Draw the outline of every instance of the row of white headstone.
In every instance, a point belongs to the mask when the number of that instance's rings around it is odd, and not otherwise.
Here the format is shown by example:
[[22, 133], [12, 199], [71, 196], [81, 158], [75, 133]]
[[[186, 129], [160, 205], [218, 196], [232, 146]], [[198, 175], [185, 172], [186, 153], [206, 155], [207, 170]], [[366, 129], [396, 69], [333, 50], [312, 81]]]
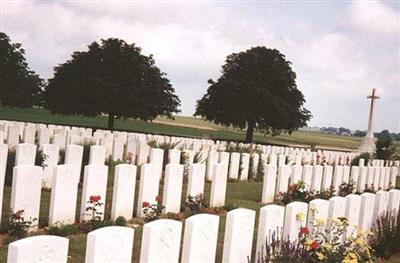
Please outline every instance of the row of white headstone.
[[[377, 217], [388, 211], [394, 216], [398, 213], [400, 204], [400, 190], [392, 190], [388, 192], [380, 191], [376, 194], [366, 193], [359, 195], [351, 194], [345, 197], [333, 197], [329, 200], [315, 199], [308, 204], [301, 202], [292, 202], [285, 207], [277, 205], [266, 205], [260, 209], [256, 246], [256, 255], [260, 255], [267, 242], [277, 230], [282, 229], [282, 238], [293, 241], [298, 240], [299, 228], [305, 226], [312, 230], [316, 219], [322, 220], [328, 225], [328, 219], [347, 218], [349, 225], [346, 231], [347, 236], [353, 235], [358, 229], [370, 232]], [[161, 219], [145, 224], [143, 230], [140, 253], [140, 262], [178, 262], [180, 257], [182, 262], [215, 262], [216, 255], [219, 223], [219, 216], [207, 214], [200, 214], [189, 217], [185, 221], [182, 250], [181, 248], [182, 222], [166, 219]], [[99, 229], [89, 233], [87, 237], [85, 262], [89, 263], [102, 262], [131, 262], [134, 237], [134, 228], [113, 226]], [[253, 236], [256, 211], [241, 208], [227, 212], [222, 257], [222, 262], [247, 262], [251, 259], [253, 243]], [[8, 262], [17, 263], [24, 262], [28, 259], [34, 259], [38, 262], [67, 262], [68, 247], [69, 239], [52, 236], [37, 236], [23, 239], [10, 244], [8, 250]], [[275, 235], [278, 239], [280, 234]]]
[[[72, 164], [64, 164], [54, 166], [52, 182], [49, 217], [49, 225], [60, 224], [70, 224], [75, 222], [80, 167]], [[41, 166], [28, 165], [14, 166], [11, 194], [11, 209], [13, 213], [24, 209], [24, 218], [39, 219], [39, 212], [41, 196], [43, 170]], [[131, 220], [133, 214], [135, 199], [137, 167], [131, 164], [120, 164], [115, 167], [111, 213], [111, 219], [115, 220], [119, 215]], [[80, 213], [80, 221], [90, 220], [92, 216], [85, 211], [91, 196], [101, 196], [101, 203], [105, 204], [106, 200], [108, 173], [108, 166], [101, 164], [92, 164], [85, 166], [84, 172]], [[183, 165], [177, 164], [168, 164], [166, 168], [162, 196], [163, 212], [180, 213], [183, 184]], [[143, 217], [142, 202], [148, 202], [152, 205], [159, 194], [160, 184], [160, 174], [155, 172], [157, 167], [153, 164], [142, 164], [140, 171], [140, 177], [136, 216]], [[184, 197], [204, 194], [205, 178], [205, 164], [192, 164], [189, 169], [187, 190]], [[215, 165], [214, 174], [215, 174], [211, 189], [210, 207], [219, 207], [225, 205], [226, 177], [221, 176], [221, 165]], [[97, 208], [103, 218], [105, 205]], [[2, 201], [3, 186], [1, 187], [0, 196]], [[37, 225], [31, 229], [36, 229]]]
[[[69, 144], [74, 144], [91, 143], [100, 144], [106, 147], [107, 158], [110, 154], [114, 160], [122, 159], [123, 156], [120, 145], [125, 146], [127, 154], [129, 152], [136, 153], [132, 149], [142, 141], [155, 141], [159, 143], [173, 143], [177, 149], [181, 148], [193, 150], [195, 152], [202, 152], [205, 156], [210, 151], [225, 151], [228, 146], [235, 146], [235, 143], [228, 143], [225, 141], [217, 141], [179, 137], [154, 135], [137, 133], [120, 132], [118, 131], [112, 132], [108, 130], [97, 130], [94, 132], [89, 128], [83, 128], [55, 125], [36, 124], [30, 123], [0, 121], [0, 143], [6, 140], [10, 147], [15, 147], [21, 141], [28, 143], [36, 143], [40, 146], [44, 144], [52, 143], [57, 145], [62, 149]], [[239, 147], [250, 147], [257, 148], [266, 154], [282, 155], [287, 156], [294, 160], [299, 164], [299, 160], [303, 160], [309, 162], [324, 158], [327, 163], [345, 164], [356, 156], [356, 153], [320, 150], [314, 152], [309, 149], [266, 145], [248, 144], [239, 143]]]
[[[333, 172], [329, 169], [329, 165], [323, 166], [327, 175], [327, 179], [322, 183], [322, 166], [318, 165], [313, 166], [309, 165], [295, 165], [291, 168], [292, 164], [288, 165], [285, 164], [285, 157], [278, 155], [257, 154], [220, 152], [209, 152], [206, 164], [206, 179], [212, 180], [214, 164], [222, 164], [224, 167], [223, 171], [230, 179], [248, 180], [251, 175], [256, 175], [261, 161], [265, 167], [265, 165], [279, 166], [279, 177], [284, 178], [280, 182], [286, 184], [285, 180], [285, 176], [292, 179], [291, 184], [296, 182], [299, 177], [310, 186], [315, 186], [316, 190], [322, 189], [330, 186], [332, 179], [340, 177], [337, 183], [342, 183], [339, 181], [349, 182], [350, 174], [350, 166], [336, 166], [334, 175], [329, 174]], [[138, 166], [147, 163], [155, 164], [157, 174], [161, 174], [165, 169], [163, 160], [164, 156], [164, 150], [156, 148], [149, 147], [145, 142], [141, 142], [137, 148], [137, 159], [141, 162], [136, 162]], [[52, 144], [46, 144], [39, 147], [44, 157], [44, 168], [43, 185], [48, 188], [51, 188], [52, 172], [59, 161], [59, 146]], [[34, 165], [37, 146], [33, 144], [24, 143], [16, 145], [16, 152], [15, 165]], [[64, 164], [71, 164], [81, 167], [83, 156], [83, 146], [71, 144], [66, 147], [65, 158]], [[90, 149], [89, 164], [104, 164], [106, 159], [106, 147], [98, 145], [92, 145]], [[173, 149], [168, 151], [168, 158], [167, 163], [172, 164], [177, 164], [181, 163], [181, 150]], [[375, 188], [387, 189], [389, 183], [393, 183], [393, 179], [388, 180], [361, 182], [361, 189], [366, 184], [370, 185], [374, 184]], [[374, 168], [377, 172], [382, 171], [384, 176], [389, 177], [394, 173], [395, 168], [391, 167], [369, 168], [369, 175]], [[0, 145], [0, 165], [4, 166], [7, 161], [7, 144]], [[194, 162], [194, 152], [186, 150], [184, 154], [188, 157], [185, 162], [186, 166]], [[363, 174], [366, 169], [363, 163], [360, 163], [360, 173]], [[358, 173], [358, 168], [352, 167], [351, 170], [352, 174]], [[134, 163], [134, 157], [131, 156], [130, 163]], [[123, 152], [122, 143], [119, 151]], [[250, 157], [252, 160], [252, 164], [250, 168]], [[339, 176], [334, 177], [337, 171]], [[367, 178], [373, 179], [373, 175]], [[146, 156], [149, 151], [149, 157]], [[334, 183], [335, 190], [337, 187]], [[343, 171], [339, 168], [343, 167]]]
[[335, 195], [339, 195], [340, 185], [343, 183], [349, 184], [350, 182], [354, 187], [353, 192], [363, 192], [367, 190], [387, 190], [396, 187], [396, 179], [399, 174], [399, 168], [394, 166], [393, 167], [353, 166], [333, 166], [327, 165], [323, 166], [319, 165], [306, 165], [302, 166], [298, 165], [293, 166], [287, 165], [278, 167], [274, 165], [266, 165], [264, 175], [262, 203], [270, 203], [274, 201], [276, 196], [280, 193], [286, 193], [291, 185], [298, 183], [299, 181], [303, 181], [307, 189], [316, 192], [321, 192], [333, 189]]

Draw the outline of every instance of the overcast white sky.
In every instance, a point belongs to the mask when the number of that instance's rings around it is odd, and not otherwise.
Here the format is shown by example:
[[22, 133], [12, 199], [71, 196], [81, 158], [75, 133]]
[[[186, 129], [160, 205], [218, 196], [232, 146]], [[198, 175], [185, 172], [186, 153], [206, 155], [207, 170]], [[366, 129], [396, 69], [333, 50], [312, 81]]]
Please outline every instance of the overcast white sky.
[[194, 114], [195, 102], [206, 92], [208, 79], [219, 77], [220, 68], [228, 54], [261, 45], [279, 49], [292, 63], [298, 77], [297, 82], [299, 89], [305, 94], [306, 106], [314, 116], [308, 126], [342, 126], [354, 129], [366, 129], [369, 103], [366, 98], [373, 87], [378, 88], [381, 98], [377, 103], [375, 119], [375, 130], [389, 129], [400, 133], [400, 2], [348, 2], [288, 1], [284, 2], [240, 1], [195, 1], [154, 2], [147, 1], [1, 1], [1, 21], [0, 30], [8, 34], [12, 40], [23, 44], [30, 67], [44, 78], [52, 77], [54, 66], [67, 60], [73, 51], [86, 49], [88, 44], [101, 38], [116, 37], [135, 43], [147, 54], [153, 54], [157, 65], [167, 74], [182, 102], [182, 115]]

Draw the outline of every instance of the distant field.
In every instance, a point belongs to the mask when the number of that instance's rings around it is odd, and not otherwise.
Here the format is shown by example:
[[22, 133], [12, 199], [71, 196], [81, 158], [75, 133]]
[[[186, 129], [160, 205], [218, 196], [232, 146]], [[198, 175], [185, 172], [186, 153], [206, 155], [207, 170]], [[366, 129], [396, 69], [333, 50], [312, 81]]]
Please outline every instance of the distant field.
[[[243, 131], [225, 127], [208, 122], [198, 118], [191, 117], [177, 116], [174, 120], [163, 118], [158, 118], [152, 122], [148, 122], [137, 120], [115, 120], [115, 130], [123, 130], [157, 134], [194, 137], [200, 138], [207, 137], [214, 139], [231, 140], [243, 140], [245, 135]], [[346, 149], [356, 149], [360, 143], [360, 138], [348, 136], [341, 136], [309, 131], [298, 131], [288, 135], [284, 135], [273, 137], [256, 133], [254, 139], [260, 143], [264, 143], [282, 145], [305, 145], [303, 146], [315, 145], [325, 147], [334, 147]], [[0, 107], [0, 119], [47, 123], [90, 127], [97, 128], [107, 128], [107, 116], [98, 116], [92, 118], [77, 116], [54, 115], [47, 111], [42, 109], [32, 109], [6, 108]]]

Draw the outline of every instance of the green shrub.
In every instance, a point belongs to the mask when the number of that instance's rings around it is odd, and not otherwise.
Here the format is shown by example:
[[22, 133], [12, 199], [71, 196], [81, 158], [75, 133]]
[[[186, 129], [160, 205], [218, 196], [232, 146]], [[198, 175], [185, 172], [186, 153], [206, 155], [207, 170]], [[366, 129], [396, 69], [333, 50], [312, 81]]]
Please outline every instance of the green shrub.
[[114, 223], [114, 225], [121, 226], [126, 226], [127, 224], [127, 220], [124, 218], [126, 217], [120, 216], [118, 217], [117, 217]]
[[238, 206], [236, 206], [236, 205], [232, 203], [227, 203], [229, 204], [226, 204], [223, 206], [224, 210], [229, 211], [233, 210], [238, 208]]
[[79, 227], [78, 229], [77, 225], [72, 224], [70, 225], [65, 225], [55, 226], [51, 226], [48, 231], [48, 234], [51, 235], [61, 236], [63, 237], [71, 235], [76, 234], [79, 232]]
[[365, 160], [365, 164], [367, 164], [372, 157], [369, 153], [361, 153], [361, 154], [354, 158], [351, 163], [351, 166], [357, 166], [359, 165], [359, 161], [360, 159], [364, 159]]
[[377, 257], [386, 258], [390, 258], [392, 255], [400, 252], [400, 213], [398, 212], [396, 217], [391, 212], [387, 212], [379, 216], [374, 226], [374, 234], [372, 238], [371, 245], [374, 250]]

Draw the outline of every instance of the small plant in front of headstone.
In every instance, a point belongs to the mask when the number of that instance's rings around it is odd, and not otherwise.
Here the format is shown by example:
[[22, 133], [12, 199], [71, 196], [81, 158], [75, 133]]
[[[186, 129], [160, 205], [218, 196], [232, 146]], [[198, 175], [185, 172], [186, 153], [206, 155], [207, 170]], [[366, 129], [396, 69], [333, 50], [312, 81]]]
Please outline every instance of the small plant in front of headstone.
[[374, 225], [374, 234], [371, 241], [371, 246], [375, 251], [375, 255], [378, 257], [388, 259], [393, 255], [400, 252], [400, 214], [397, 210], [393, 210], [381, 214], [377, 219]]
[[104, 204], [100, 202], [101, 198], [101, 196], [99, 195], [94, 195], [89, 197], [88, 206], [86, 207], [86, 211], [87, 211], [89, 216], [91, 216], [91, 221], [97, 221], [101, 220], [101, 218], [102, 212], [99, 212], [98, 209]]
[[44, 168], [46, 167], [45, 161], [47, 160], [48, 156], [49, 155], [44, 154], [42, 150], [38, 150], [35, 157], [35, 165], [40, 166]]
[[134, 157], [133, 153], [129, 152], [128, 152], [126, 156], [126, 160], [127, 164], [134, 164]]
[[56, 224], [49, 227], [48, 232], [49, 236], [50, 235], [62, 236], [63, 237], [71, 235], [76, 234], [80, 231], [79, 230], [78, 226], [74, 224], [62, 225], [61, 224], [59, 225]]
[[295, 201], [308, 202], [314, 199], [315, 199], [316, 194], [313, 190], [309, 189], [303, 181], [300, 181], [295, 184], [291, 185], [290, 185], [287, 192], [279, 192], [275, 199], [277, 203], [283, 204], [285, 205], [291, 202]]
[[203, 209], [207, 207], [206, 203], [204, 201], [204, 197], [202, 193], [200, 193], [198, 194], [193, 196], [189, 195], [186, 197], [185, 206], [185, 210], [191, 215], [202, 213]]
[[35, 218], [27, 220], [25, 220], [24, 214], [24, 210], [20, 210], [14, 213], [10, 211], [8, 223], [7, 228], [8, 237], [7, 239], [7, 243], [9, 243], [27, 236], [29, 228], [34, 226], [34, 222], [38, 220]]
[[290, 241], [282, 237], [282, 231], [276, 230], [278, 231], [272, 231], [271, 235], [267, 240], [260, 253], [256, 255], [256, 263], [284, 263], [288, 262], [295, 263], [299, 263], [310, 262], [310, 257], [308, 252], [297, 242]]
[[344, 183], [340, 184], [338, 194], [339, 196], [343, 196], [343, 197], [349, 194], [352, 194], [356, 188], [355, 182], [352, 180], [351, 179], [349, 183], [343, 182]]
[[120, 216], [118, 217], [117, 217], [114, 223], [114, 225], [121, 226], [126, 226], [127, 224], [127, 220], [124, 218], [126, 217]]
[[367, 244], [371, 233], [366, 233], [363, 231], [357, 230], [353, 233], [346, 233], [349, 229], [349, 224], [347, 218], [329, 219], [326, 221], [315, 216], [316, 210], [312, 210], [314, 221], [311, 222], [312, 228], [304, 227], [304, 221], [298, 221], [300, 225], [299, 235], [298, 239], [300, 244], [309, 254], [309, 260], [304, 262], [343, 262], [347, 263], [354, 262], [375, 262], [375, 258], [373, 255], [373, 249]]
[[142, 210], [144, 218], [145, 221], [148, 222], [158, 219], [161, 215], [162, 214], [162, 210], [165, 208], [162, 204], [162, 202], [161, 197], [157, 196], [155, 199], [156, 203], [154, 204], [150, 204], [149, 202], [145, 201], [142, 203]]

